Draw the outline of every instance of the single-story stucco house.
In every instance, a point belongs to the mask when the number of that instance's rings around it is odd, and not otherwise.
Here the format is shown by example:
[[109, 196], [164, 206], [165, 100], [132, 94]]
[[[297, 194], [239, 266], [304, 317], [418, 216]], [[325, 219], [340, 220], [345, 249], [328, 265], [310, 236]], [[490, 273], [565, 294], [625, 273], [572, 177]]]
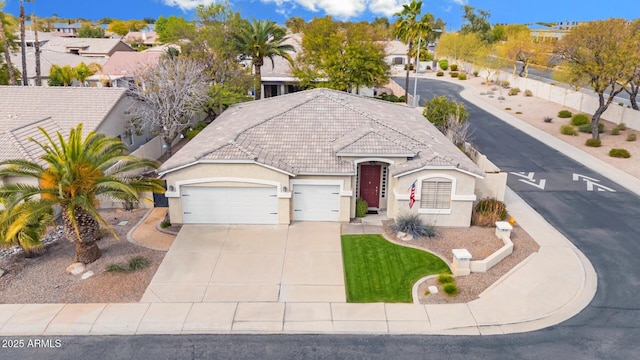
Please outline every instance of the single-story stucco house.
[[[483, 178], [483, 172], [414, 108], [327, 89], [314, 89], [232, 106], [161, 166], [158, 173], [167, 183], [170, 219], [175, 224], [288, 224], [293, 221], [333, 221], [348, 222], [355, 214], [356, 198], [364, 198], [371, 209], [386, 210], [389, 219], [410, 212], [419, 213], [426, 222], [440, 226], [469, 226], [475, 196], [476, 180]], [[409, 207], [411, 186], [415, 183], [414, 205]]]

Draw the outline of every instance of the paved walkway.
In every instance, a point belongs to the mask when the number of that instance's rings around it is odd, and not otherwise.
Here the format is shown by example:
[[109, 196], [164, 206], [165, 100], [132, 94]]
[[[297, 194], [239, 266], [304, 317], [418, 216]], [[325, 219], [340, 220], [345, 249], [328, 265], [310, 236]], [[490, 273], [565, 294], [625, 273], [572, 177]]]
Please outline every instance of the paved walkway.
[[[508, 189], [505, 200], [510, 212], [518, 222], [541, 246], [539, 252], [532, 255], [482, 293], [478, 299], [465, 304], [438, 305], [388, 304], [351, 304], [340, 301], [326, 301], [310, 299], [287, 301], [240, 301], [204, 302], [200, 299], [180, 299], [186, 302], [158, 302], [169, 300], [157, 294], [144, 296], [148, 302], [121, 304], [0, 304], [0, 335], [129, 334], [162, 333], [170, 334], [189, 333], [320, 333], [433, 334], [467, 334], [480, 335], [522, 332], [540, 329], [557, 324], [577, 314], [591, 301], [597, 289], [597, 276], [590, 263], [578, 249], [513, 192]], [[565, 152], [565, 145], [550, 140], [551, 136], [540, 133], [537, 138]], [[509, 121], [514, 118], [499, 109], [483, 106], [488, 111]], [[585, 164], [594, 162], [590, 155], [577, 153], [573, 158]], [[171, 284], [171, 274], [159, 274], [157, 284]], [[636, 179], [615, 178], [623, 186], [630, 187]], [[369, 224], [354, 226], [351, 231], [364, 231]], [[606, 164], [598, 164], [609, 173], [617, 171]], [[311, 230], [303, 236], [316, 236]]]

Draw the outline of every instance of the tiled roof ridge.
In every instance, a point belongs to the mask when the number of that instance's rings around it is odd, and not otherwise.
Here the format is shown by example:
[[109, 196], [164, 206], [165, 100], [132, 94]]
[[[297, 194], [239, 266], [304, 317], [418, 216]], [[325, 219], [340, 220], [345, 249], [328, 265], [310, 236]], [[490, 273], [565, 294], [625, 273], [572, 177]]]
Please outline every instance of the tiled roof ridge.
[[[383, 127], [385, 127], [405, 136], [419, 143], [424, 143], [420, 140], [415, 138], [410, 134], [407, 134], [377, 119], [370, 114], [356, 108], [347, 101], [341, 102], [337, 97], [337, 91], [328, 89], [336, 95], [333, 99], [329, 95], [325, 95], [324, 92], [320, 94], [327, 96], [327, 98], [339, 103], [347, 107], [353, 111], [365, 117], [371, 121]], [[404, 107], [403, 105], [399, 105], [382, 100], [373, 98], [366, 98], [369, 100], [382, 102], [387, 103], [391, 105]], [[364, 96], [346, 93], [347, 95], [359, 98], [365, 98]]]
[[17, 136], [13, 133], [13, 130], [7, 132], [11, 139], [14, 145], [23, 156], [27, 159], [31, 161], [35, 161], [37, 159], [35, 159], [25, 150]]

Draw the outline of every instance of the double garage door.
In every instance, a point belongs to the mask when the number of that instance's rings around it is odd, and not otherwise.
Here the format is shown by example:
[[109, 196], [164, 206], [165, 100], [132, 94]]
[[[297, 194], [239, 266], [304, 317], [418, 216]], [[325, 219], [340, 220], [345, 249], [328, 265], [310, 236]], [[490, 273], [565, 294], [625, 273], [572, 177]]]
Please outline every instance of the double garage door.
[[226, 187], [184, 186], [182, 190], [183, 223], [188, 224], [278, 224], [278, 199], [275, 187]]
[[[278, 224], [278, 201], [276, 187], [224, 187], [186, 186], [181, 189], [181, 194], [183, 214], [183, 223], [188, 224]], [[293, 221], [340, 221], [340, 187], [336, 185], [293, 185]]]

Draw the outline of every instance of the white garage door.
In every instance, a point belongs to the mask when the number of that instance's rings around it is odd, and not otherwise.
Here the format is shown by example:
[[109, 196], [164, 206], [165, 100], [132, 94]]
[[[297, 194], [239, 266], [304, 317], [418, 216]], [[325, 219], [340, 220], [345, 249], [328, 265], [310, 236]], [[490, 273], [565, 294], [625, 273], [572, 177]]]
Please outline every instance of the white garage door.
[[340, 196], [339, 191], [340, 189], [338, 185], [293, 185], [293, 192], [294, 220], [301, 221], [339, 221], [340, 209]]
[[182, 190], [183, 223], [188, 224], [277, 224], [278, 218], [278, 201], [275, 187], [208, 187], [184, 186]]

